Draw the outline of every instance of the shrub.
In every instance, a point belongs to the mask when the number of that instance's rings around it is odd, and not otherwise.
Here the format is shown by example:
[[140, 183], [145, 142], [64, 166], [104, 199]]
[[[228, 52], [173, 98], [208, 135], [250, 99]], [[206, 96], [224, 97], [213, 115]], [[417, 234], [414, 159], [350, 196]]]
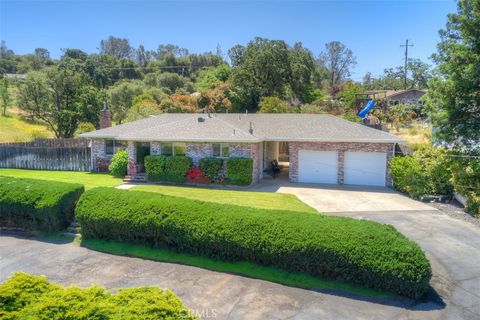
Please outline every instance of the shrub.
[[165, 164], [165, 176], [164, 180], [175, 182], [185, 182], [187, 173], [193, 163], [191, 157], [181, 156], [172, 156], [167, 158]]
[[390, 161], [390, 169], [395, 188], [399, 190], [407, 193], [414, 198], [418, 198], [423, 196], [440, 195], [452, 196], [453, 191], [453, 187], [450, 181], [451, 173], [447, 152], [441, 149], [426, 148], [424, 147], [416, 150], [412, 156], [402, 157], [396, 157]]
[[164, 175], [165, 171], [166, 156], [154, 156], [150, 155], [145, 157], [144, 160], [145, 171], [147, 176], [148, 180], [155, 181], [161, 180]]
[[193, 183], [209, 183], [210, 181], [209, 179], [199, 168], [195, 167], [191, 167], [188, 171], [186, 177], [187, 177], [187, 181]]
[[451, 162], [452, 182], [455, 188], [455, 190], [467, 198], [466, 209], [469, 213], [476, 215], [480, 215], [480, 160], [474, 158], [464, 157], [456, 157]]
[[212, 182], [217, 180], [219, 177], [221, 173], [222, 167], [222, 160], [218, 158], [208, 157], [210, 158], [204, 158], [200, 159], [199, 163], [199, 167], [204, 173]]
[[110, 174], [116, 177], [123, 177], [127, 174], [128, 164], [128, 154], [127, 150], [121, 150], [116, 153], [113, 157], [109, 167]]
[[427, 291], [432, 268], [419, 246], [402, 235], [391, 226], [363, 220], [278, 210], [269, 210], [197, 201], [153, 193], [121, 190], [110, 188], [96, 188], [84, 193], [77, 206], [76, 215], [81, 225], [83, 238], [99, 238], [140, 243], [158, 247], [168, 247], [193, 254], [232, 261], [245, 260], [290, 271], [304, 272], [312, 275], [347, 281], [380, 289], [386, 289], [417, 299]]
[[64, 229], [70, 224], [73, 219], [75, 205], [84, 189], [83, 185], [60, 182], [29, 179], [20, 179], [0, 176], [0, 226], [5, 227], [17, 227], [29, 230], [54, 231], [58, 231]]
[[249, 158], [236, 158], [232, 157], [227, 159], [227, 175], [230, 183], [235, 185], [246, 186], [251, 184], [252, 182], [253, 164], [253, 160]]
[[394, 183], [394, 187], [399, 190], [408, 193], [411, 197], [416, 198], [427, 195], [432, 195], [431, 191], [432, 189], [428, 178], [425, 171], [423, 169], [420, 161], [412, 157], [395, 157], [390, 162], [390, 166], [391, 176]]
[[144, 287], [121, 289], [115, 295], [96, 285], [84, 289], [73, 286], [65, 288], [51, 283], [43, 276], [36, 276], [20, 272], [17, 272], [0, 285], [0, 314], [3, 319], [37, 319], [41, 320], [80, 319], [106, 319], [115, 320], [128, 319], [132, 320], [151, 319], [191, 319], [195, 318], [172, 291], [153, 287]]

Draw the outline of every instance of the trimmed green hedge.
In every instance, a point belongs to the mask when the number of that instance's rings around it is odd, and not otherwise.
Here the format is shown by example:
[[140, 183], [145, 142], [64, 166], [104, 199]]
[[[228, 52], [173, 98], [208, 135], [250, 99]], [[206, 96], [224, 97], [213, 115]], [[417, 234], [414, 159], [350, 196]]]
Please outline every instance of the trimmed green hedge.
[[167, 158], [165, 164], [165, 180], [175, 182], [186, 182], [186, 177], [188, 170], [192, 167], [193, 163], [192, 159], [190, 157], [182, 156], [172, 156]]
[[144, 159], [144, 163], [146, 175], [149, 181], [156, 181], [161, 180], [164, 175], [165, 169], [165, 165], [167, 157], [163, 156], [157, 156], [149, 155], [151, 156], [146, 156]]
[[145, 160], [145, 170], [148, 180], [153, 181], [164, 181], [181, 182], [185, 182], [188, 170], [192, 167], [193, 163], [192, 159], [188, 157], [184, 156], [146, 156], [144, 162]]
[[194, 315], [184, 306], [179, 298], [172, 291], [153, 287], [144, 287], [121, 289], [114, 295], [103, 288], [95, 285], [85, 289], [72, 286], [66, 288], [51, 283], [43, 276], [36, 276], [21, 272], [17, 272], [0, 285], [0, 319], [25, 319], [48, 320], [79, 319], [132, 320], [157, 319], [161, 320], [180, 319], [195, 319]]
[[145, 192], [129, 191], [107, 188], [96, 188], [84, 193], [77, 206], [76, 215], [81, 225], [83, 238], [98, 238], [139, 243], [160, 247], [168, 247], [184, 252], [227, 260], [245, 260], [290, 271], [304, 272], [311, 275], [347, 281], [379, 289], [387, 289], [412, 298], [419, 298], [427, 291], [431, 274], [431, 267], [420, 247], [389, 226], [369, 221], [278, 210], [267, 210], [204, 202]]
[[75, 206], [84, 189], [83, 185], [60, 182], [30, 179], [23, 179], [0, 176], [0, 226], [5, 227], [17, 227], [29, 230], [54, 231], [64, 230], [73, 220]]
[[249, 186], [252, 182], [253, 164], [253, 160], [249, 158], [237, 158], [233, 157], [228, 159], [226, 164], [227, 168], [227, 175], [230, 184], [238, 185], [243, 186]]
[[213, 182], [218, 179], [221, 173], [222, 167], [222, 160], [218, 158], [208, 157], [210, 158], [204, 158], [200, 159], [199, 163], [199, 167], [205, 175], [209, 178], [211, 182]]

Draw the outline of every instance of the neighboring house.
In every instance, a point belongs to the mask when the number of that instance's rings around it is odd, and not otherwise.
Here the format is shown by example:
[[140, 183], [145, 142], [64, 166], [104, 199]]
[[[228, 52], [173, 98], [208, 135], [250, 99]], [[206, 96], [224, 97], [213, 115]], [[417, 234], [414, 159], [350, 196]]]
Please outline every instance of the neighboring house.
[[128, 148], [129, 163], [128, 174], [134, 176], [143, 171], [143, 156], [148, 155], [185, 155], [192, 158], [195, 165], [203, 157], [245, 157], [253, 159], [253, 183], [257, 182], [267, 174], [272, 160], [278, 160], [280, 154], [283, 161], [288, 161], [289, 178], [292, 182], [338, 184], [369, 185], [385, 186], [392, 184], [388, 172], [388, 162], [392, 157], [397, 143], [404, 142], [399, 137], [330, 115], [322, 114], [163, 114], [132, 122], [83, 134], [80, 136], [91, 139], [92, 153], [92, 167], [96, 170], [105, 170], [113, 154], [120, 149]]
[[387, 105], [396, 105], [401, 103], [422, 104], [424, 103], [419, 99], [427, 92], [423, 90], [413, 89], [408, 89], [406, 90], [373, 90], [365, 91], [364, 95], [367, 95], [369, 99], [382, 100], [387, 101]]

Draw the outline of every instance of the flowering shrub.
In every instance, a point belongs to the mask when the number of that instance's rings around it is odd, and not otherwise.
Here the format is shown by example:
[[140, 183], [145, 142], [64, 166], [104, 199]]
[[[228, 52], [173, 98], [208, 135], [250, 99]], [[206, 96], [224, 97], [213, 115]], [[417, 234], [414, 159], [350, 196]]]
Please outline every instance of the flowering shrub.
[[193, 183], [209, 183], [210, 181], [210, 179], [204, 174], [202, 170], [197, 167], [192, 167], [188, 170], [187, 175], [187, 181]]

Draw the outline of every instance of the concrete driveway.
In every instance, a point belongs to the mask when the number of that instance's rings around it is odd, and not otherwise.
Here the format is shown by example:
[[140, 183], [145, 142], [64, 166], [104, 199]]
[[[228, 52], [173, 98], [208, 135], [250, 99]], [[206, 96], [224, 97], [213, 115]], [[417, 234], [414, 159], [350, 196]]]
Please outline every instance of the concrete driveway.
[[426, 252], [432, 264], [434, 275], [431, 284], [434, 289], [426, 301], [415, 303], [407, 299], [383, 300], [368, 299], [364, 297], [353, 297], [341, 292], [320, 292], [289, 287], [265, 281], [205, 270], [193, 267], [111, 255], [93, 251], [72, 243], [57, 244], [8, 236], [0, 236], [0, 282], [13, 272], [19, 270], [45, 275], [57, 283], [85, 286], [95, 283], [111, 288], [150, 285], [169, 288], [181, 297], [187, 306], [203, 315], [207, 319], [321, 319], [328, 320], [377, 319], [381, 320], [396, 319], [480, 319], [480, 230], [467, 222], [452, 218], [422, 203], [414, 201], [387, 189], [336, 188], [291, 184], [271, 186], [267, 184], [258, 185], [258, 190], [292, 193], [320, 211], [330, 214], [369, 219], [393, 225], [411, 239], [417, 241]]
[[273, 180], [266, 180], [254, 189], [261, 191], [270, 191], [293, 194], [303, 201], [319, 211], [331, 215], [345, 216], [362, 219], [367, 219], [395, 226], [402, 233], [419, 244], [426, 253], [432, 265], [433, 273], [432, 286], [446, 304], [445, 311], [442, 316], [447, 319], [480, 319], [480, 228], [472, 223], [449, 216], [424, 203], [409, 198], [388, 188], [374, 187], [314, 185], [308, 184], [295, 184], [280, 180]]

